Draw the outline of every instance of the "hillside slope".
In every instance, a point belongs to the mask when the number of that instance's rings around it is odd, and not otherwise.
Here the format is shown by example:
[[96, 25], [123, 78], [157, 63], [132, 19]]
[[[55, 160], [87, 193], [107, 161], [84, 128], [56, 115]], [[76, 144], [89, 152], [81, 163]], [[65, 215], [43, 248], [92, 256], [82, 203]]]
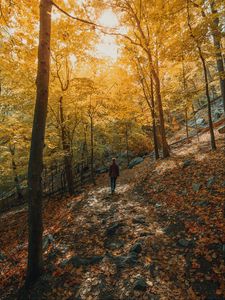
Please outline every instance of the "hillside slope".
[[[220, 300], [225, 299], [224, 273], [225, 243], [224, 205], [225, 191], [225, 145], [222, 139], [218, 142], [219, 148], [214, 152], [208, 152], [208, 133], [201, 135], [201, 147], [194, 138], [191, 144], [185, 144], [173, 149], [171, 158], [154, 162], [149, 158], [131, 170], [124, 170], [119, 178], [117, 192], [112, 197], [109, 193], [108, 176], [104, 175], [98, 178], [97, 186], [88, 186], [81, 195], [65, 199], [54, 199], [45, 203], [44, 212], [44, 226], [45, 272], [31, 292], [29, 299], [90, 299], [117, 299], [153, 299], [180, 299], [206, 299]], [[26, 263], [27, 235], [27, 213], [25, 206], [0, 215], [0, 260], [1, 268], [0, 299], [16, 299], [16, 294], [24, 279]]]

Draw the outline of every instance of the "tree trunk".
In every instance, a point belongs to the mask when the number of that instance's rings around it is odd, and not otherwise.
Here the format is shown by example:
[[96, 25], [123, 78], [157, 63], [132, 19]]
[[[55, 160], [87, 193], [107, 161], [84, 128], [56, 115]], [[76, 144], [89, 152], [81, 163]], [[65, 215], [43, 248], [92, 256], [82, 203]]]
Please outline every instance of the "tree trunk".
[[94, 168], [94, 132], [93, 117], [89, 118], [91, 119], [91, 178], [94, 185], [95, 183]]
[[24, 200], [24, 199], [21, 188], [19, 178], [17, 172], [17, 166], [14, 158], [15, 154], [15, 147], [14, 147], [10, 145], [9, 148], [11, 154], [12, 168], [14, 179], [17, 195], [17, 197], [20, 203], [21, 202]]
[[198, 144], [200, 142], [199, 138], [198, 129], [196, 117], [195, 112], [194, 106], [192, 103], [192, 109], [194, 117], [195, 127], [198, 141]]
[[[221, 48], [221, 40], [219, 30], [219, 18], [217, 17], [215, 17], [213, 21], [213, 26], [211, 26], [212, 32], [213, 41], [216, 53], [216, 57], [217, 69], [219, 73], [220, 82], [220, 86], [223, 102], [224, 112], [225, 114], [225, 71], [222, 53]], [[216, 14], [218, 13], [216, 9], [215, 8], [215, 2], [213, 1], [211, 2], [210, 0], [210, 3], [212, 14]]]
[[18, 175], [17, 172], [17, 168], [14, 158], [12, 158], [12, 165], [14, 177], [14, 181], [15, 183], [17, 193], [17, 197], [20, 203], [21, 202], [24, 200], [24, 199], [21, 188]]
[[52, 2], [49, 0], [40, 0], [40, 28], [39, 35], [38, 58], [38, 65], [36, 85], [37, 85], [36, 100], [33, 124], [28, 172], [28, 197], [29, 201], [28, 212], [28, 225], [29, 229], [28, 246], [28, 261], [26, 279], [25, 285], [27, 288], [38, 279], [43, 270], [42, 236], [43, 232], [42, 211], [42, 192], [41, 177], [43, 166], [43, 153], [45, 132], [48, 100], [49, 81], [50, 59], [50, 48], [51, 26], [51, 16]]
[[129, 164], [129, 141], [128, 130], [128, 126], [126, 125], [125, 137], [126, 141], [126, 149], [127, 163], [127, 167]]
[[62, 144], [64, 152], [64, 158], [65, 170], [66, 178], [69, 194], [72, 195], [74, 194], [74, 184], [73, 179], [72, 160], [71, 149], [66, 130], [65, 125], [64, 115], [63, 106], [63, 98], [61, 95], [59, 102], [60, 121], [61, 125], [61, 132]]
[[207, 70], [205, 60], [202, 54], [201, 49], [198, 45], [199, 54], [202, 62], [204, 74], [205, 82], [205, 90], [207, 99], [208, 115], [209, 127], [210, 133], [211, 145], [211, 149], [214, 150], [216, 149], [215, 137], [214, 134], [212, 118], [211, 109], [211, 104], [209, 90], [209, 85], [208, 81]]
[[189, 135], [188, 120], [188, 110], [186, 106], [185, 109], [185, 121], [186, 133], [187, 141], [189, 144]]
[[156, 122], [155, 117], [153, 112], [153, 136], [154, 148], [155, 158], [156, 160], [159, 159], [159, 154], [158, 145], [158, 141], [156, 127]]
[[156, 128], [156, 123], [155, 106], [154, 89], [152, 77], [151, 78], [151, 93], [152, 107], [151, 111], [152, 115], [153, 125], [153, 136], [154, 146], [155, 158], [156, 160], [159, 159], [159, 155], [158, 142]]
[[159, 78], [155, 77], [156, 91], [156, 98], [158, 107], [159, 117], [160, 133], [162, 141], [162, 144], [163, 158], [169, 157], [170, 156], [168, 143], [167, 143], [165, 130], [164, 117], [162, 104], [160, 87], [160, 83]]
[[207, 101], [208, 113], [208, 117], [210, 134], [211, 146], [212, 150], [215, 150], [216, 148], [215, 138], [214, 134], [212, 118], [211, 111], [211, 104], [209, 90], [209, 83], [206, 64], [205, 59], [202, 52], [201, 46], [196, 38], [193, 33], [190, 21], [189, 2], [189, 0], [187, 0], [187, 6], [188, 22], [188, 26], [190, 30], [191, 35], [193, 39], [196, 44], [201, 62], [202, 62], [204, 76], [205, 84], [205, 90]]

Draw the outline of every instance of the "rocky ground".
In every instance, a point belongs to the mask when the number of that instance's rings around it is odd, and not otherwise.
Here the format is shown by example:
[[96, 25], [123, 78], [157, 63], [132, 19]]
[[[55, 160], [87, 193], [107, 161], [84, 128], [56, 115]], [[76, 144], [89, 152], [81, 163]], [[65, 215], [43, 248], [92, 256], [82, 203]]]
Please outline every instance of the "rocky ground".
[[[89, 186], [81, 195], [65, 199], [54, 199], [46, 203], [44, 209], [44, 245], [45, 271], [40, 280], [30, 292], [29, 299], [36, 300], [42, 299], [127, 300], [146, 299], [173, 300], [196, 299], [219, 300], [225, 299], [225, 237], [224, 210], [225, 188], [225, 145], [223, 139], [219, 143], [219, 150], [209, 153], [207, 140], [209, 134], [203, 134], [200, 147], [195, 138], [192, 143], [183, 145], [173, 149], [171, 158], [155, 162], [149, 157], [142, 163], [130, 170], [124, 170], [119, 178], [116, 194], [110, 196], [107, 175], [100, 175], [96, 186]], [[26, 264], [27, 234], [26, 220], [27, 212], [25, 206], [0, 215], [0, 264], [1, 268], [0, 299], [16, 299], [18, 288], [23, 285]]]

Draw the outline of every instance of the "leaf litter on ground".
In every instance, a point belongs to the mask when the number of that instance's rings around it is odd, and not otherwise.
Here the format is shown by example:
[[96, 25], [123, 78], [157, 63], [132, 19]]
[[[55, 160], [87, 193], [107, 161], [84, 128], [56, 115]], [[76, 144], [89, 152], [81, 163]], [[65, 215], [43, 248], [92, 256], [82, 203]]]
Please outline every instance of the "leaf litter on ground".
[[[185, 144], [173, 150], [170, 159], [153, 162], [151, 158], [146, 158], [144, 162], [130, 170], [124, 170], [119, 178], [116, 195], [110, 196], [109, 191], [108, 175], [103, 175], [98, 178], [97, 186], [88, 185], [84, 192], [78, 196], [61, 199], [52, 199], [44, 203], [44, 251], [45, 267], [44, 274], [30, 292], [30, 299], [164, 299], [225, 299], [225, 269], [224, 265], [225, 253], [225, 225], [224, 221], [225, 175], [225, 149], [223, 141], [219, 141], [218, 151], [209, 152], [207, 147], [200, 148], [194, 139], [192, 144]], [[1, 215], [0, 242], [0, 252], [1, 278], [0, 289], [1, 299], [13, 299], [24, 281], [27, 258], [27, 210], [25, 206], [10, 211]], [[201, 137], [203, 144], [207, 133]]]

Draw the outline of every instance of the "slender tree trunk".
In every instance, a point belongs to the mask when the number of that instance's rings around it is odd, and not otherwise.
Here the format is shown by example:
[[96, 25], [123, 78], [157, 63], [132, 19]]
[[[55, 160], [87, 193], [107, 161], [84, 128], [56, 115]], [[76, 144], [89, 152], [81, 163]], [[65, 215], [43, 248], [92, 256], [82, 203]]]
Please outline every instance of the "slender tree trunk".
[[[84, 141], [82, 146], [81, 161], [82, 164], [80, 177], [81, 179], [81, 183], [83, 183], [83, 176], [84, 166], [88, 165], [87, 164], [87, 155], [88, 157], [87, 153], [88, 155], [87, 146], [87, 136], [86, 127], [84, 130]], [[86, 158], [86, 162], [85, 159], [85, 157]], [[85, 156], [86, 154], [86, 157]]]
[[205, 90], [207, 99], [208, 115], [209, 126], [211, 142], [211, 146], [212, 150], [215, 150], [216, 148], [215, 138], [214, 134], [212, 118], [211, 109], [211, 104], [209, 90], [209, 86], [207, 74], [207, 70], [205, 60], [201, 52], [200, 46], [199, 48], [198, 46], [199, 52], [199, 54], [202, 62], [204, 74], [205, 82]]
[[196, 117], [195, 112], [194, 106], [192, 103], [192, 109], [194, 117], [195, 127], [198, 141], [198, 144], [200, 142], [199, 138], [198, 129]]
[[[153, 132], [153, 139], [154, 145], [155, 159], [157, 160], [159, 157], [159, 145], [158, 141], [156, 123], [155, 104], [154, 90], [153, 79], [153, 74], [152, 76], [153, 71], [150, 67], [150, 70], [149, 70], [151, 74], [150, 79], [150, 87], [149, 87], [144, 75], [143, 68], [141, 67], [141, 63], [137, 56], [138, 66], [139, 70], [140, 69], [142, 77], [140, 81], [141, 81], [142, 87], [146, 101], [150, 110], [152, 118]], [[153, 61], [152, 60], [149, 51], [147, 51], [149, 62]], [[158, 77], [156, 73], [155, 72], [155, 76]], [[158, 72], [158, 67], [157, 70]]]
[[14, 158], [15, 154], [15, 147], [10, 145], [9, 148], [11, 154], [12, 168], [14, 180], [17, 194], [17, 199], [18, 197], [19, 202], [22, 202], [24, 199], [21, 188], [19, 178], [17, 172], [17, 166]]
[[28, 225], [29, 229], [28, 246], [28, 261], [26, 279], [25, 285], [27, 288], [38, 279], [43, 270], [42, 236], [43, 232], [42, 211], [42, 192], [41, 177], [43, 166], [43, 153], [45, 132], [48, 100], [49, 81], [50, 59], [50, 48], [51, 26], [51, 14], [52, 4], [51, 0], [40, 0], [40, 29], [39, 36], [38, 59], [38, 65], [36, 85], [37, 85], [36, 101], [34, 115], [30, 154], [28, 170], [28, 197], [29, 201], [28, 212]]
[[188, 120], [188, 111], [186, 106], [185, 109], [185, 123], [186, 133], [187, 141], [189, 144], [189, 135]]
[[154, 111], [153, 113], [153, 117], [152, 115], [153, 121], [153, 136], [154, 148], [155, 158], [156, 160], [159, 159], [159, 153], [158, 144], [157, 131], [156, 126], [156, 122], [154, 114]]
[[91, 176], [93, 184], [95, 184], [94, 166], [94, 130], [93, 117], [90, 118], [91, 124]]
[[[217, 69], [219, 73], [220, 82], [220, 86], [223, 102], [224, 112], [225, 114], [225, 70], [222, 53], [221, 48], [221, 41], [219, 29], [219, 18], [217, 17], [215, 17], [213, 21], [213, 25], [211, 27], [214, 46], [216, 53], [216, 57]], [[212, 14], [216, 14], [215, 15], [218, 13], [216, 9], [215, 8], [215, 2], [213, 1], [208, 2], [210, 3]]]
[[152, 107], [151, 111], [152, 115], [153, 125], [153, 136], [154, 146], [155, 158], [156, 160], [159, 159], [159, 156], [158, 141], [156, 129], [156, 121], [155, 108], [155, 104], [154, 89], [152, 77], [151, 78], [151, 93]]
[[[182, 52], [182, 71], [183, 81], [183, 85], [184, 99], [186, 95], [185, 96], [187, 88], [186, 77], [185, 72], [184, 57]], [[188, 119], [188, 113], [187, 100], [186, 98], [185, 114], [185, 123], [186, 131], [187, 141], [189, 144], [189, 136]]]
[[162, 144], [163, 158], [169, 157], [170, 156], [168, 142], [167, 144], [165, 129], [164, 115], [163, 110], [161, 97], [160, 84], [159, 78], [156, 78], [155, 76], [156, 95], [157, 105], [158, 107], [159, 117], [160, 133], [162, 141]]
[[126, 149], [127, 163], [127, 167], [129, 164], [129, 141], [128, 130], [128, 126], [126, 125], [125, 137], [126, 141]]
[[62, 144], [64, 152], [64, 158], [65, 170], [66, 178], [69, 194], [72, 195], [74, 194], [74, 184], [73, 179], [72, 160], [71, 149], [70, 144], [68, 140], [68, 137], [65, 126], [64, 114], [63, 107], [63, 98], [61, 95], [59, 102], [60, 121], [61, 125], [61, 132]]
[[156, 70], [154, 69], [151, 54], [148, 48], [147, 54], [148, 54], [149, 61], [150, 67], [151, 65], [150, 72], [151, 72], [150, 77], [152, 77], [152, 75], [155, 82], [155, 85], [156, 99], [158, 111], [159, 121], [160, 132], [162, 143], [163, 158], [169, 157], [170, 156], [168, 143], [167, 142], [165, 130], [165, 125], [163, 108], [162, 104], [161, 93], [160, 81], [158, 71], [158, 58], [156, 62], [157, 67]]
[[210, 134], [211, 149], [214, 150], [216, 149], [215, 137], [214, 134], [212, 118], [211, 111], [211, 104], [209, 90], [209, 82], [208, 78], [206, 62], [202, 52], [201, 46], [196, 38], [193, 33], [190, 21], [189, 0], [187, 0], [187, 9], [188, 21], [188, 25], [191, 35], [191, 36], [196, 44], [201, 62], [202, 62], [204, 76], [205, 84], [205, 91], [207, 100], [208, 114], [208, 118]]

